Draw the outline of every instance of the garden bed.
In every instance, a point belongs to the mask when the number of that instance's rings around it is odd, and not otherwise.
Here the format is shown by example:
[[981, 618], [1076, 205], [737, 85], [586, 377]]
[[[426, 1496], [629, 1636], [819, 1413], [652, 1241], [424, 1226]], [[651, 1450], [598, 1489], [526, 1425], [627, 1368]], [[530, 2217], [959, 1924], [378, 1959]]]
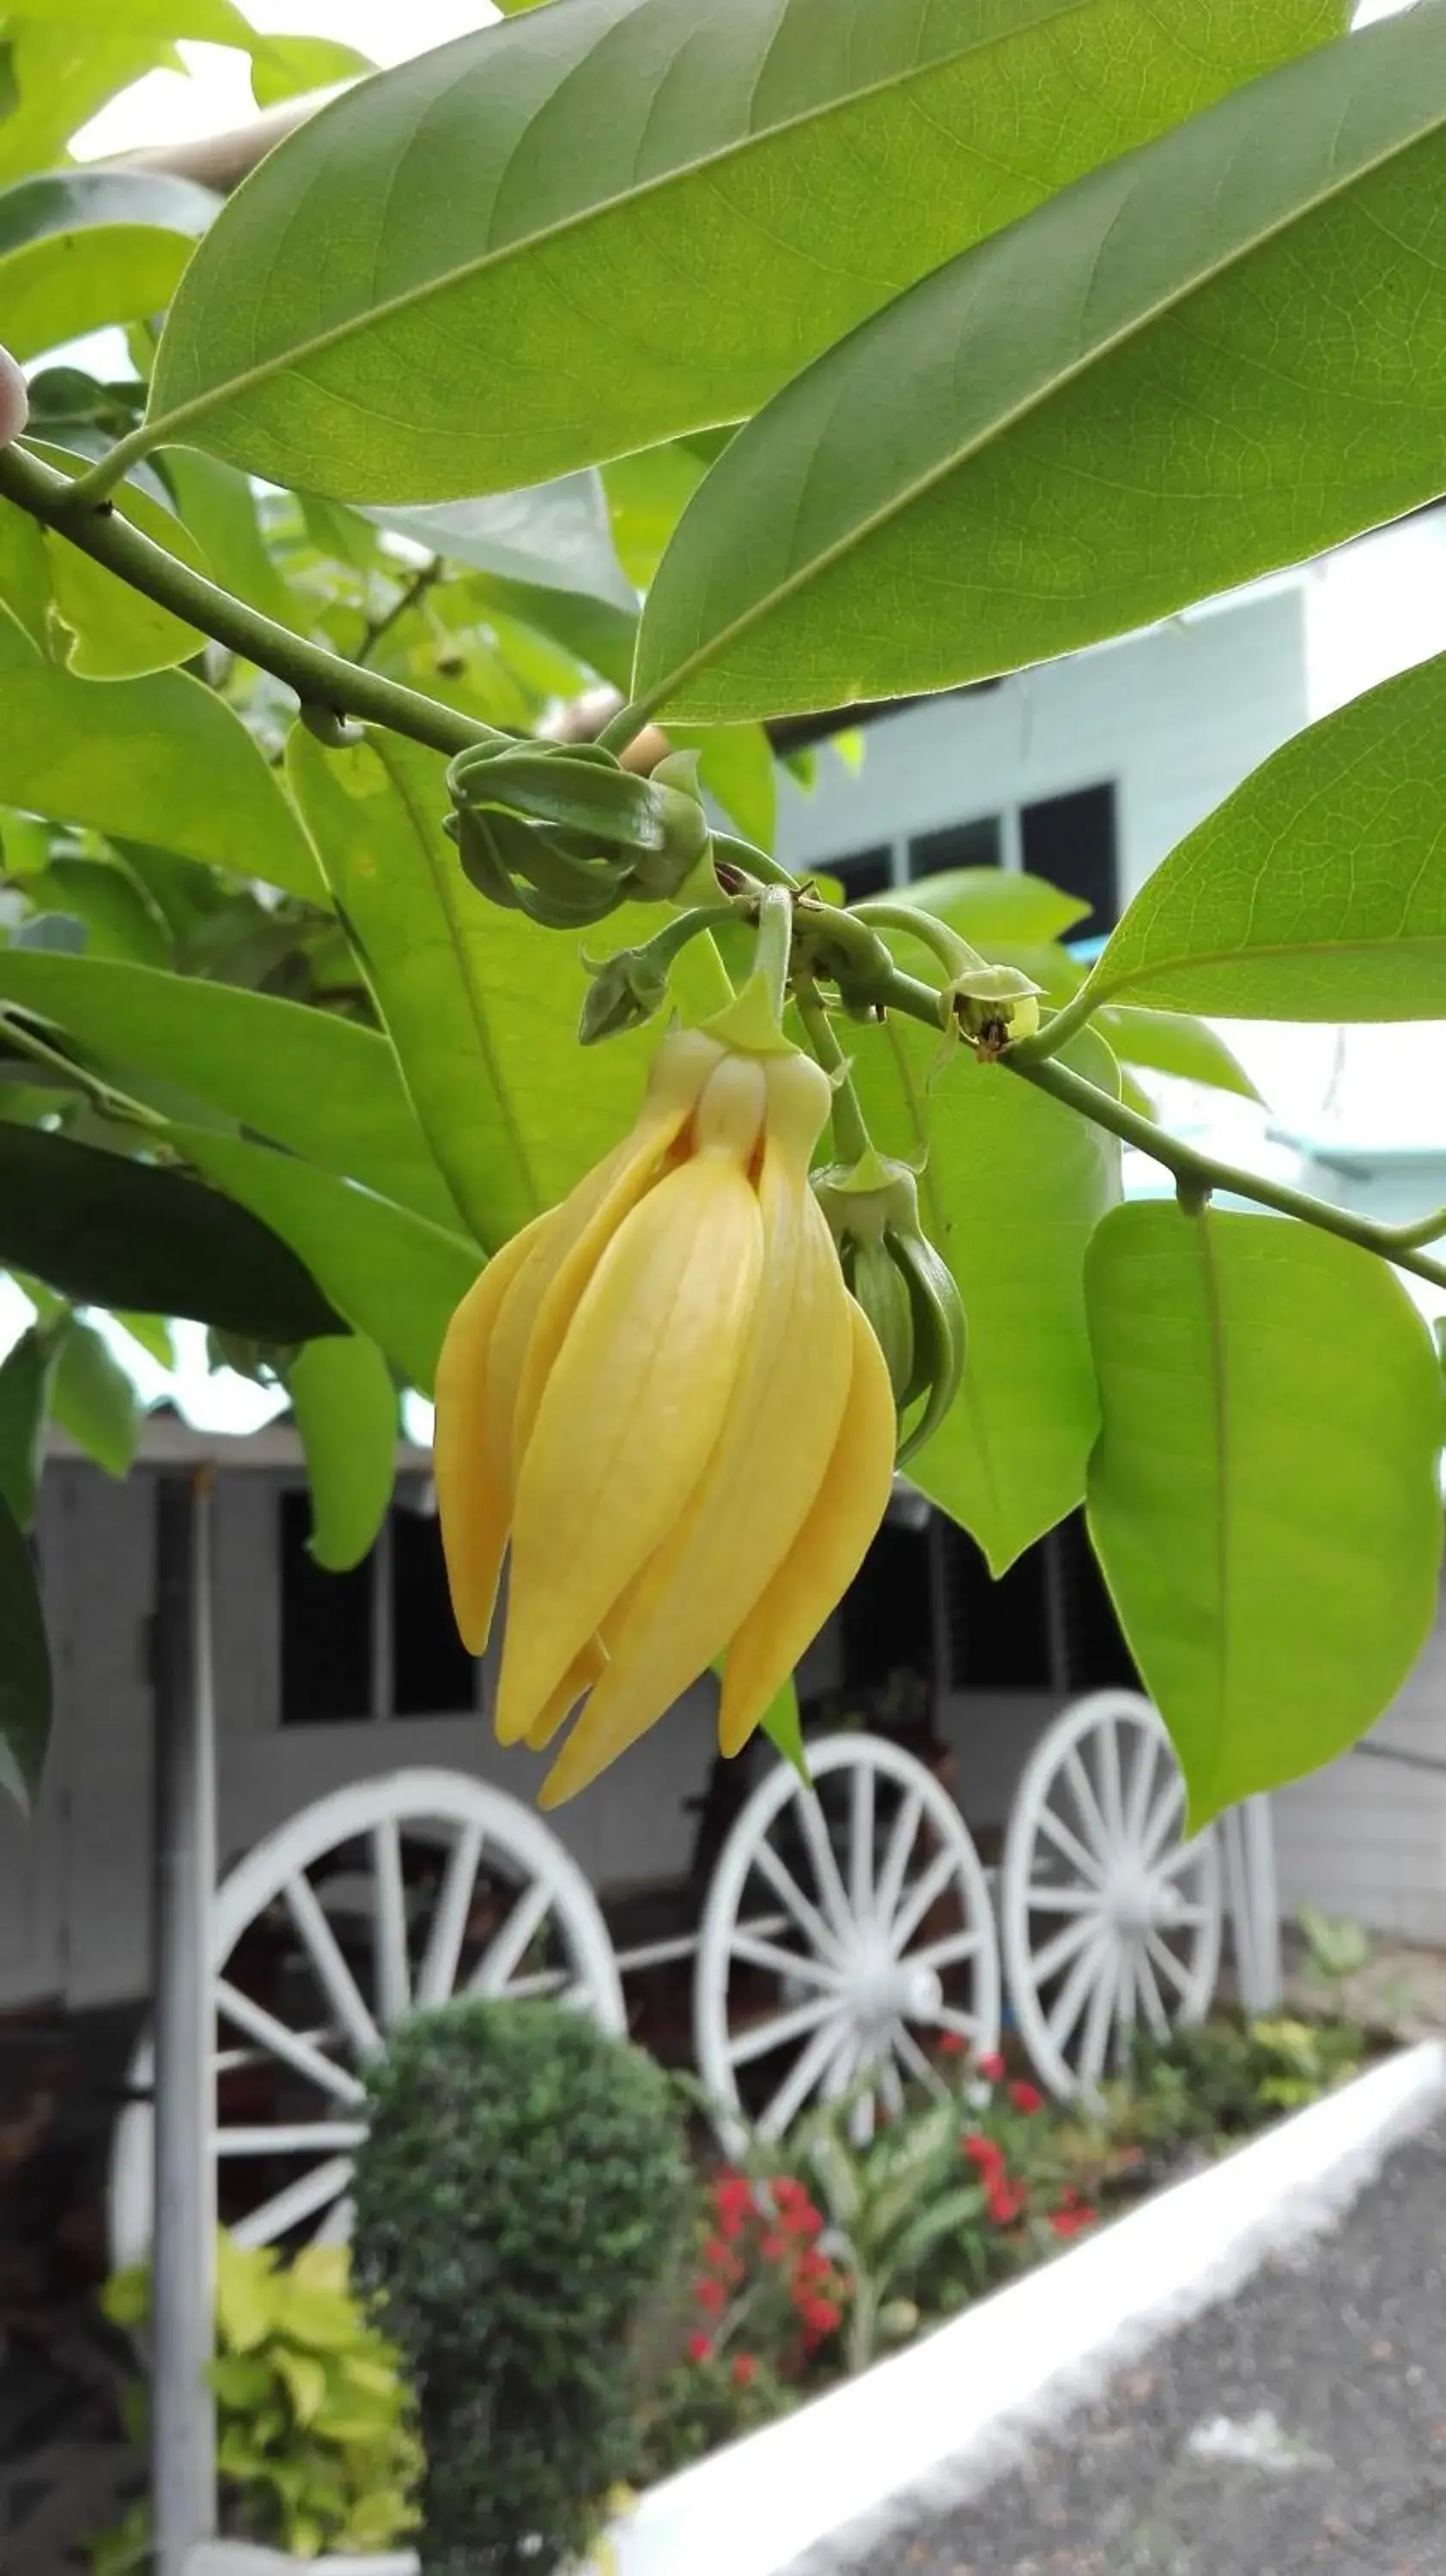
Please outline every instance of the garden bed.
[[[870, 2518], [926, 2509], [936, 2480], [955, 2498], [978, 2492], [999, 2475], [1026, 2428], [1047, 2424], [1190, 2314], [1228, 2295], [1266, 2257], [1330, 2221], [1398, 2137], [1427, 2124], [1446, 2104], [1446, 2048], [1430, 2042], [1388, 2060], [1179, 2184], [867, 2373], [651, 2491], [612, 2536], [618, 2576], [778, 2576], [819, 2542], [891, 2574], [903, 2565], [896, 2534], [869, 2560]], [[996, 2562], [970, 2558], [957, 2529], [936, 2565], [996, 2576]], [[1426, 2271], [1420, 2248], [1401, 2259]], [[1339, 2367], [1336, 2336], [1324, 2367]]]

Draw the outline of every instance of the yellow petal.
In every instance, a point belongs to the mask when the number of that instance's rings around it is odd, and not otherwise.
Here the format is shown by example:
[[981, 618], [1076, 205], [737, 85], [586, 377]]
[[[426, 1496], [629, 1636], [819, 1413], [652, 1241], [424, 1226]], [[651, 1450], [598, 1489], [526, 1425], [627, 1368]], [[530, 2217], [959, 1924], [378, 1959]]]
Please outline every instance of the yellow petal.
[[892, 1487], [897, 1422], [888, 1372], [876, 1338], [857, 1304], [849, 1299], [853, 1344], [853, 1371], [839, 1435], [816, 1504], [785, 1561], [736, 1634], [727, 1656], [719, 1718], [719, 1742], [725, 1755], [738, 1752], [856, 1574], [883, 1517]]
[[808, 1158], [829, 1105], [826, 1078], [799, 1056], [770, 1072], [770, 1124], [759, 1187], [764, 1243], [763, 1272], [750, 1340], [724, 1428], [692, 1501], [608, 1623], [609, 1669], [593, 1693], [542, 1792], [549, 1807], [576, 1793], [662, 1716], [687, 1686], [712, 1664], [778, 1569], [809, 1514], [837, 1439], [854, 1358], [849, 1303], [832, 1240], [807, 1183]]
[[488, 1362], [497, 1320], [511, 1285], [526, 1265], [554, 1217], [550, 1211], [507, 1242], [487, 1264], [452, 1316], [437, 1364], [433, 1470], [449, 1588], [459, 1633], [470, 1654], [481, 1654], [486, 1644], [506, 1537], [508, 1509], [499, 1516], [483, 1470]]
[[684, 1031], [666, 1037], [655, 1061], [647, 1097], [632, 1133], [608, 1161], [606, 1186], [596, 1193], [584, 1223], [573, 1229], [566, 1251], [556, 1263], [549, 1284], [537, 1299], [516, 1399], [513, 1426], [514, 1467], [521, 1462], [547, 1380], [583, 1292], [604, 1249], [627, 1214], [659, 1177], [662, 1161], [691, 1116], [707, 1078], [722, 1059], [722, 1048], [699, 1031]]
[[764, 1098], [761, 1073], [741, 1059], [726, 1059], [710, 1081], [699, 1109], [699, 1148], [692, 1159], [665, 1176], [625, 1219], [593, 1272], [547, 1382], [518, 1477], [509, 1614], [496, 1721], [501, 1742], [526, 1735], [574, 1658], [682, 1512], [707, 1462], [738, 1374], [762, 1262], [762, 1219], [745, 1171]]
[[606, 1671], [608, 1655], [602, 1638], [594, 1636], [576, 1658], [554, 1694], [528, 1732], [525, 1740], [531, 1749], [538, 1751], [545, 1749], [578, 1701]]

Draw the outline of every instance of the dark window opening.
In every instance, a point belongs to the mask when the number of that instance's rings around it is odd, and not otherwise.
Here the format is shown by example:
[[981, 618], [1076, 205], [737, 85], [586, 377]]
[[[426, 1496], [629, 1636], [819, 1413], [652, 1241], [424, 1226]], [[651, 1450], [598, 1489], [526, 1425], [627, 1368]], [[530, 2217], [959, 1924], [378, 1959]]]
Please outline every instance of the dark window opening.
[[1002, 821], [996, 814], [935, 830], [911, 838], [908, 845], [908, 873], [912, 880], [962, 868], [1002, 866]]
[[1091, 906], [1091, 917], [1079, 926], [1082, 935], [1096, 935], [1112, 929], [1118, 917], [1117, 817], [1115, 787], [1107, 782], [1024, 806], [1021, 811], [1021, 848], [1023, 868]]
[[1139, 1687], [1139, 1678], [1089, 1541], [1082, 1513], [1077, 1512], [1022, 1555], [996, 1582], [975, 1543], [959, 1529], [944, 1524], [941, 1533], [946, 1664], [949, 1686], [957, 1691], [1014, 1689], [1073, 1693], [1110, 1686]]
[[841, 879], [850, 902], [886, 891], [892, 882], [892, 853], [889, 845], [881, 845], [821, 862], [821, 872]]
[[307, 1552], [312, 1512], [306, 1491], [282, 1493], [278, 1520], [281, 1606], [281, 1721], [283, 1725], [354, 1721], [370, 1715], [373, 1611], [373, 1558], [343, 1575], [322, 1570]]
[[393, 1601], [392, 1712], [398, 1717], [462, 1713], [476, 1706], [475, 1665], [458, 1637], [450, 1605], [437, 1516], [397, 1509], [391, 1519]]
[[911, 1670], [929, 1676], [934, 1668], [928, 1533], [886, 1520], [841, 1605], [841, 1660], [845, 1686], [867, 1691], [885, 1684], [896, 1674]]

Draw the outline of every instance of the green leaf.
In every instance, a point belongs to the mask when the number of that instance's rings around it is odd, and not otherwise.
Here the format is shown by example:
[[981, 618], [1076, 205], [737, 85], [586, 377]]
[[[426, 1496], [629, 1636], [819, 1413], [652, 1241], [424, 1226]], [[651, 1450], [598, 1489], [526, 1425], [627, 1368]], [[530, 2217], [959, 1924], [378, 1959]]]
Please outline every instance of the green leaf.
[[795, 1679], [790, 1675], [762, 1715], [761, 1724], [776, 1750], [792, 1767], [806, 1785], [812, 1787], [802, 1729]]
[[1333, 1021], [1439, 1018], [1446, 981], [1446, 659], [1439, 657], [1386, 682], [1287, 742], [1174, 849], [1133, 900], [1090, 975], [1088, 991], [1100, 1001], [1134, 996], [1168, 1010], [1197, 1008], [1232, 1016]]
[[[328, 753], [298, 726], [289, 740], [288, 774], [346, 925], [365, 967], [433, 1153], [479, 1241], [491, 1250], [561, 1196], [622, 1136], [635, 1113], [654, 1039], [644, 1030], [580, 1056], [575, 1032], [588, 980], [576, 945], [487, 902], [468, 885], [441, 823], [448, 806], [442, 759], [394, 736], [375, 735], [355, 749]], [[608, 920], [597, 948], [652, 934], [657, 916], [626, 908]]]
[[275, 2277], [276, 2257], [271, 2248], [242, 2246], [224, 2229], [219, 2229], [215, 2241], [217, 2328], [222, 2345], [238, 2355], [255, 2351], [271, 2334], [284, 2293], [284, 2283]]
[[367, 1555], [385, 1518], [393, 1488], [399, 1405], [393, 1379], [375, 1343], [358, 1336], [309, 1342], [284, 1373], [307, 1465], [314, 1519], [308, 1547], [317, 1564], [333, 1571], [347, 1571]]
[[51, 1718], [51, 1671], [41, 1603], [31, 1551], [6, 1502], [0, 1494], [0, 1785], [26, 1810], [39, 1788]]
[[943, 920], [967, 941], [991, 953], [1001, 943], [1015, 947], [1045, 945], [1057, 941], [1090, 913], [1091, 905], [1026, 872], [996, 867], [974, 867], [946, 871], [916, 881], [901, 891], [901, 899]]
[[311, 901], [326, 902], [325, 889], [294, 813], [241, 720], [209, 688], [176, 670], [99, 685], [55, 668], [40, 657], [11, 618], [0, 613], [0, 800], [39, 814], [145, 842], [161, 831], [170, 850], [264, 880]]
[[288, 2389], [298, 2424], [304, 2427], [312, 2421], [326, 2394], [326, 2376], [324, 2366], [314, 2356], [290, 2352], [283, 2347], [276, 2351], [276, 2369]]
[[[997, 1576], [1084, 1497], [1086, 1464], [1098, 1424], [1098, 1404], [1085, 1315], [1083, 1273], [1089, 1235], [1119, 1193], [1119, 1153], [1114, 1141], [999, 1066], [981, 1063], [961, 1048], [940, 1071], [942, 1040], [921, 1027], [895, 1021], [854, 1033], [854, 1068], [870, 1127], [881, 1149], [918, 1161], [927, 1152], [919, 1202], [927, 1231], [955, 1274], [967, 1318], [966, 1364], [960, 1392], [939, 1430], [909, 1464], [909, 1478], [974, 1537]], [[1114, 1094], [1118, 1076], [1106, 1049], [1093, 1039], [1076, 1068]]]
[[1428, 1331], [1397, 1278], [1375, 1255], [1290, 1219], [1211, 1212], [1193, 1218], [1163, 1201], [1118, 1209], [1098, 1232], [1086, 1263], [1089, 1316], [1101, 1391], [1102, 1430], [1089, 1473], [1089, 1525], [1124, 1631], [1168, 1726], [1187, 1781], [1192, 1828], [1244, 1796], [1274, 1787], [1338, 1755], [1380, 1716], [1405, 1679], [1435, 1620], [1442, 1539], [1440, 1382]]
[[[440, 499], [519, 486], [744, 415], [817, 351], [914, 279], [1098, 162], [1163, 129], [1255, 71], [1331, 34], [1342, 21], [1330, 0], [1280, 0], [1267, 11], [1164, 9], [1133, 0], [874, 0], [866, 12], [827, 0], [571, 0], [474, 33], [361, 84], [281, 144], [228, 204], [181, 285], [158, 355], [150, 415], [157, 437], [183, 435], [269, 478], [371, 503]], [[306, 241], [326, 242], [324, 260], [296, 256]]]
[[273, 33], [256, 39], [251, 72], [252, 93], [258, 107], [264, 109], [373, 71], [372, 59], [348, 45], [332, 38], [308, 34]]
[[[189, 1157], [294, 1250], [314, 1278], [320, 1292], [357, 1332], [371, 1337], [407, 1382], [430, 1396], [438, 1351], [452, 1312], [474, 1280], [480, 1265], [474, 1246], [393, 1202], [286, 1154], [211, 1130], [177, 1124], [168, 1131]], [[273, 1340], [303, 1340], [307, 1333], [263, 1335]]]
[[[159, 969], [170, 960], [171, 944], [164, 927], [144, 893], [122, 865], [61, 854], [26, 881], [26, 894], [38, 912], [59, 912], [82, 922], [85, 929], [85, 958], [93, 960], [117, 960]], [[0, 952], [0, 976], [14, 956], [23, 971], [27, 958], [23, 951]]]
[[140, 1410], [133, 1382], [93, 1326], [71, 1317], [61, 1336], [50, 1406], [57, 1421], [112, 1478], [125, 1478], [132, 1462], [139, 1430]]
[[434, 506], [367, 509], [363, 516], [435, 554], [521, 584], [582, 594], [635, 617], [637, 598], [619, 563], [600, 477], [594, 472], [579, 472], [521, 490]]
[[0, 306], [6, 346], [17, 359], [27, 360], [109, 324], [127, 322], [166, 310], [195, 242], [213, 218], [219, 201], [210, 191], [162, 173], [116, 170], [68, 170], [26, 180], [0, 193]]
[[113, 1318], [157, 1364], [168, 1371], [175, 1369], [177, 1363], [174, 1340], [169, 1323], [163, 1316], [145, 1314], [131, 1310], [120, 1310]]
[[35, 1275], [74, 1302], [189, 1317], [266, 1342], [291, 1343], [340, 1329], [340, 1319], [284, 1242], [231, 1200], [176, 1173], [34, 1129], [0, 1123], [0, 1262]]
[[233, 987], [92, 960], [23, 953], [0, 950], [0, 997], [52, 1020], [86, 1053], [168, 1083], [332, 1173], [349, 1177], [443, 1225], [457, 1225], [455, 1206], [433, 1162], [402, 1083], [391, 1047], [384, 1037], [318, 1009]]
[[0, 1500], [23, 1533], [33, 1528], [38, 1496], [44, 1428], [60, 1337], [50, 1323], [34, 1323], [24, 1330], [0, 1363]]
[[1207, 1024], [1184, 1013], [1122, 1006], [1102, 1008], [1092, 1023], [1120, 1062], [1189, 1080], [1259, 1101], [1259, 1092], [1229, 1047]]
[[[198, 653], [206, 640], [200, 632], [140, 593], [51, 530], [43, 535], [54, 611], [47, 623], [54, 658], [80, 677], [106, 679], [134, 677], [165, 669]], [[171, 510], [128, 482], [112, 502], [117, 513], [189, 568], [204, 572], [207, 568], [192, 536]], [[85, 461], [67, 449], [32, 440], [36, 453], [59, 471], [77, 476]]]
[[165, 452], [164, 464], [180, 516], [197, 539], [214, 578], [225, 588], [281, 623], [300, 630], [304, 623], [299, 604], [271, 557], [262, 532], [255, 489], [248, 477], [194, 449], [176, 448]]
[[635, 695], [690, 722], [766, 716], [942, 687], [1020, 667], [1137, 626], [1401, 514], [1443, 489], [1439, 426], [1446, 390], [1446, 11], [1425, 5], [1275, 71], [1152, 144], [1093, 172], [1011, 229], [937, 271], [797, 378], [729, 447], [691, 503], [650, 593], [640, 632]]
[[29, 515], [6, 502], [0, 504], [0, 599], [33, 645], [43, 654], [48, 654], [50, 641], [51, 573], [45, 533]]
[[763, 726], [747, 726], [671, 730], [669, 739], [676, 748], [697, 748], [700, 754], [699, 782], [742, 836], [765, 850], [773, 848], [776, 821], [776, 770], [772, 746]]

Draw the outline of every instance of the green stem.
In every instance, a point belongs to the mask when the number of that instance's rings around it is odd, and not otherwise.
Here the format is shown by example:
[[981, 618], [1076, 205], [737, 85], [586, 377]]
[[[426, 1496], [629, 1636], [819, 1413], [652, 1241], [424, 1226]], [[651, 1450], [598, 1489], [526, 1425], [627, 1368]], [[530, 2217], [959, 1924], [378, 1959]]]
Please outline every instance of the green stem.
[[742, 838], [723, 832], [715, 832], [709, 837], [713, 858], [735, 867], [742, 873], [761, 883], [785, 886], [797, 892], [798, 880], [780, 863]]
[[1100, 1005], [1100, 999], [1087, 981], [1067, 1004], [1044, 1020], [1038, 1031], [1030, 1038], [1020, 1040], [1011, 1052], [1019, 1070], [1028, 1062], [1042, 1062], [1055, 1055], [1088, 1020]]
[[424, 695], [310, 643], [178, 562], [111, 508], [75, 509], [79, 486], [16, 444], [0, 450], [0, 493], [147, 597], [293, 688], [301, 701], [382, 725], [448, 755], [495, 737], [496, 729], [463, 716]]
[[354, 657], [359, 666], [369, 661], [376, 647], [400, 620], [423, 600], [442, 575], [444, 568], [441, 556], [432, 556], [427, 563], [418, 569], [380, 616], [368, 620]]
[[813, 983], [799, 981], [794, 994], [812, 1053], [831, 1081], [833, 1088], [831, 1122], [835, 1145], [840, 1160], [853, 1165], [870, 1151], [871, 1141], [845, 1055], [839, 1045], [829, 1016]]
[[116, 442], [82, 475], [67, 479], [67, 506], [78, 512], [93, 508], [106, 499], [135, 463], [143, 459], [159, 441], [147, 423], [143, 422]]
[[620, 755], [651, 719], [653, 708], [661, 700], [655, 699], [627, 703], [612, 717], [595, 738], [600, 746]]
[[773, 1018], [780, 1023], [787, 995], [793, 924], [793, 900], [788, 888], [769, 885], [759, 899], [757, 936], [752, 963], [753, 975], [761, 977]]
[[989, 962], [939, 918], [910, 905], [881, 898], [867, 898], [847, 908], [850, 917], [878, 929], [896, 931], [916, 939], [932, 952], [950, 979]]

